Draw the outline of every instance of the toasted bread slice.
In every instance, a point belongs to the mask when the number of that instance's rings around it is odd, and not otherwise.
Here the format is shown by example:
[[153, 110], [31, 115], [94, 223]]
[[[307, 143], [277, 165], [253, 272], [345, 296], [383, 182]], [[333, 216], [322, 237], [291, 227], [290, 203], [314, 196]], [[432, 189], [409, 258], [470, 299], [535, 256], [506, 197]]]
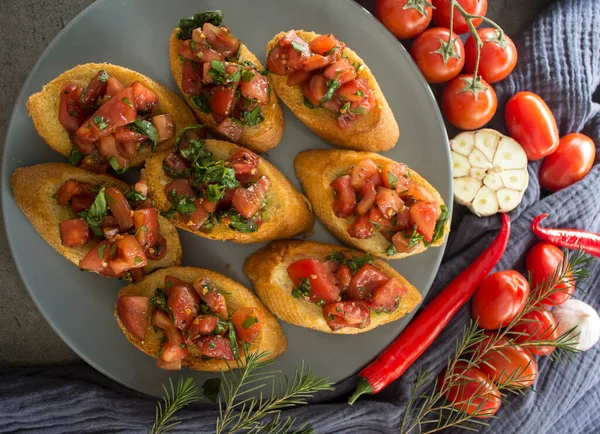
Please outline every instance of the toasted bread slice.
[[[199, 277], [208, 278], [220, 289], [225, 296], [229, 314], [241, 308], [251, 307], [258, 313], [262, 326], [260, 333], [256, 339], [250, 346], [249, 351], [268, 352], [266, 360], [274, 359], [287, 350], [287, 342], [279, 323], [252, 292], [240, 284], [218, 273], [205, 269], [190, 267], [170, 267], [156, 272], [137, 283], [126, 286], [119, 293], [119, 297], [124, 295], [153, 297], [157, 288], [163, 288], [165, 276], [169, 275], [190, 283]], [[204, 358], [194, 345], [189, 345], [189, 357], [182, 361], [182, 365], [192, 369], [203, 371], [227, 371], [237, 366], [236, 362]], [[155, 357], [160, 347], [162, 334], [159, 330], [155, 331], [151, 324], [149, 324], [145, 339], [141, 341], [132, 336], [121, 321], [116, 306], [114, 314], [121, 329], [129, 341], [139, 349], [150, 356]], [[241, 351], [242, 363], [244, 359]]]
[[[315, 213], [319, 219], [340, 241], [374, 255], [387, 259], [399, 259], [425, 251], [427, 248], [422, 241], [410, 252], [397, 253], [389, 256], [383, 251], [391, 244], [379, 231], [375, 230], [373, 236], [363, 239], [352, 238], [347, 231], [348, 225], [354, 221], [355, 217], [339, 218], [333, 212], [334, 191], [330, 184], [336, 178], [343, 175], [349, 174], [354, 165], [368, 157], [381, 167], [392, 160], [374, 153], [337, 150], [306, 150], [297, 155], [294, 164], [297, 176], [301, 183], [305, 193], [313, 205]], [[411, 178], [418, 184], [426, 189], [440, 206], [444, 205], [444, 201], [436, 189], [417, 173], [411, 170]], [[444, 230], [444, 234], [441, 238], [431, 245], [436, 246], [442, 245], [450, 230], [450, 226], [447, 221]]]
[[[278, 100], [277, 94], [273, 91], [270, 74], [269, 79], [269, 102], [260, 108], [264, 121], [253, 127], [245, 127], [237, 144], [258, 153], [266, 152], [279, 144], [283, 135], [284, 125], [283, 112]], [[179, 56], [179, 46], [182, 41], [177, 36], [181, 29], [175, 28], [170, 36], [169, 48], [170, 66], [176, 83], [200, 122], [213, 132], [217, 125], [211, 113], [206, 113], [195, 108], [188, 96], [184, 93], [181, 83], [183, 72], [183, 64]], [[239, 62], [251, 61], [258, 70], [264, 71], [264, 68], [256, 56], [241, 42], [239, 53]]]
[[[293, 113], [299, 119], [309, 128], [322, 138], [332, 144], [340, 147], [357, 150], [376, 152], [386, 151], [395, 146], [399, 138], [399, 128], [392, 111], [383, 94], [373, 74], [363, 60], [350, 48], [346, 47], [343, 52], [350, 62], [365, 65], [358, 75], [366, 79], [375, 96], [377, 102], [376, 107], [350, 127], [342, 130], [337, 124], [335, 114], [323, 108], [311, 109], [304, 104], [304, 96], [300, 86], [287, 86], [287, 76], [269, 75], [278, 96]], [[304, 40], [309, 43], [320, 35], [314, 32], [298, 30], [297, 35]], [[276, 45], [287, 32], [280, 32], [267, 45], [267, 56]]]
[[[203, 237], [215, 240], [228, 240], [239, 243], [250, 243], [283, 238], [290, 238], [310, 230], [314, 223], [314, 216], [308, 199], [298, 192], [280, 171], [263, 158], [259, 156], [258, 174], [268, 176], [271, 181], [271, 186], [267, 196], [266, 217], [258, 231], [250, 233], [245, 233], [234, 230], [217, 221], [211, 232], [191, 231], [183, 218], [178, 214], [174, 214], [171, 220], [175, 226]], [[165, 174], [162, 164], [167, 152], [156, 155], [147, 160], [145, 168], [142, 172], [142, 177], [147, 180], [149, 194], [153, 199], [158, 209], [163, 212], [169, 210], [171, 205], [165, 193], [165, 186], [173, 180]], [[212, 153], [216, 161], [226, 159], [240, 148], [233, 143], [211, 139], [205, 141], [206, 148]]]
[[350, 252], [355, 255], [364, 257], [364, 253], [352, 251], [344, 247], [306, 241], [292, 240], [275, 241], [248, 257], [244, 265], [244, 271], [252, 283], [255, 291], [261, 300], [273, 314], [284, 321], [298, 326], [310, 328], [318, 331], [337, 334], [354, 334], [366, 332], [384, 324], [397, 320], [413, 310], [421, 300], [421, 295], [417, 289], [385, 262], [377, 259], [373, 265], [379, 268], [389, 276], [397, 279], [406, 287], [407, 291], [400, 301], [398, 309], [391, 313], [372, 314], [370, 325], [362, 329], [349, 327], [342, 328], [332, 332], [324, 319], [322, 308], [316, 304], [303, 299], [295, 298], [291, 295], [293, 284], [287, 273], [287, 269], [290, 264], [300, 259], [307, 258], [314, 258], [324, 261], [332, 252]]
[[[54, 197], [59, 187], [71, 179], [92, 184], [98, 186], [115, 186], [124, 191], [130, 188], [127, 184], [109, 175], [91, 173], [65, 163], [46, 163], [24, 168], [18, 168], [11, 177], [10, 182], [16, 202], [38, 233], [58, 252], [74, 264], [78, 265], [88, 252], [96, 245], [98, 241], [90, 240], [86, 245], [75, 247], [67, 247], [62, 244], [59, 227], [60, 222], [76, 217], [70, 207], [59, 205]], [[164, 218], [159, 216], [160, 232], [167, 242], [167, 253], [160, 261], [149, 260], [147, 266], [143, 268], [146, 274], [156, 269], [180, 264], [182, 253], [179, 237], [176, 228]]]
[[[65, 156], [69, 156], [73, 146], [68, 133], [58, 120], [58, 116], [60, 104], [60, 93], [63, 87], [68, 84], [74, 84], [85, 88], [89, 82], [100, 70], [104, 70], [111, 76], [115, 77], [126, 87], [137, 81], [157, 94], [159, 98], [159, 102], [153, 113], [157, 115], [170, 113], [173, 117], [176, 133], [174, 137], [157, 145], [157, 152], [171, 148], [175, 145], [176, 136], [184, 127], [197, 123], [191, 111], [181, 99], [167, 88], [151, 79], [135, 71], [119, 66], [107, 63], [88, 63], [77, 66], [70, 70], [63, 73], [45, 85], [41, 91], [30, 96], [27, 102], [27, 108], [37, 132], [51, 148]], [[140, 166], [149, 156], [153, 154], [150, 146], [140, 146], [137, 155], [130, 164], [131, 167]]]

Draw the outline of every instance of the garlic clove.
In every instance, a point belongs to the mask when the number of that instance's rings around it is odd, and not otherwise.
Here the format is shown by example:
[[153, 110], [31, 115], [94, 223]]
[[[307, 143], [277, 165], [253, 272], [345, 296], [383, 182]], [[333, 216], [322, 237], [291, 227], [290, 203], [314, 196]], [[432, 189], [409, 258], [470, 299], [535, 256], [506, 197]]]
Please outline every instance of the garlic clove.
[[493, 161], [498, 147], [498, 134], [495, 130], [489, 129], [483, 129], [478, 131], [474, 134], [475, 138], [475, 147], [483, 153], [486, 157], [488, 161]]
[[468, 158], [470, 163], [472, 167], [486, 169], [486, 170], [492, 167], [492, 163], [487, 158], [484, 153], [477, 149], [474, 149]]
[[521, 201], [522, 197], [522, 193], [512, 189], [504, 188], [498, 190], [497, 194], [500, 212], [506, 212], [510, 211], [514, 209], [518, 206]]
[[456, 152], [466, 157], [468, 157], [472, 151], [475, 146], [475, 138], [473, 134], [469, 132], [465, 132], [458, 135], [450, 142], [451, 149]]
[[528, 185], [529, 177], [529, 173], [525, 170], [506, 170], [500, 174], [504, 185], [506, 188], [510, 188], [515, 190], [524, 191]]
[[482, 180], [484, 179], [486, 175], [486, 171], [484, 169], [476, 168], [472, 168], [470, 172], [470, 176], [477, 179]]
[[572, 338], [574, 342], [573, 348], [580, 351], [587, 351], [597, 343], [600, 338], [600, 317], [593, 307], [582, 301], [571, 298], [561, 305], [556, 306], [552, 309], [552, 313], [558, 323], [557, 331], [560, 337], [575, 328], [574, 334]]
[[481, 187], [481, 182], [475, 178], [469, 177], [463, 177], [459, 178], [454, 178], [453, 186], [455, 197], [458, 203], [465, 205], [467, 205], [471, 203]]
[[498, 212], [498, 201], [496, 193], [493, 190], [486, 186], [483, 186], [479, 191], [474, 198], [470, 207], [469, 207], [472, 212], [481, 217], [490, 216]]
[[470, 162], [469, 162], [468, 158], [454, 151], [451, 152], [452, 158], [452, 163], [453, 175], [455, 178], [459, 177], [468, 176], [471, 168]]
[[493, 190], [496, 191], [504, 187], [502, 180], [499, 174], [495, 173], [490, 173], [483, 180], [484, 184]]
[[497, 151], [493, 160], [493, 165], [501, 167], [505, 170], [516, 169], [522, 169], [527, 167], [527, 157], [521, 145], [513, 139], [509, 137], [503, 136], [500, 141]]

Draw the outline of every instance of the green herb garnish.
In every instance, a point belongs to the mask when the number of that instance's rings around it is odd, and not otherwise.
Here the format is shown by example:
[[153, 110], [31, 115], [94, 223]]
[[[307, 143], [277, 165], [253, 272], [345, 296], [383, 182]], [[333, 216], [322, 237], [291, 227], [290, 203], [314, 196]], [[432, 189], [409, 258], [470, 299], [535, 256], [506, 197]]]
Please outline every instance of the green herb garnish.
[[97, 194], [94, 201], [89, 209], [80, 212], [78, 215], [84, 219], [92, 230], [96, 236], [103, 236], [103, 232], [100, 226], [103, 219], [108, 213], [105, 191], [105, 187], [102, 187]]
[[68, 162], [73, 166], [78, 166], [84, 157], [84, 154], [79, 151], [76, 147], [73, 147], [68, 158]]
[[193, 30], [196, 28], [201, 28], [204, 23], [208, 22], [216, 26], [221, 26], [223, 19], [223, 12], [219, 10], [212, 10], [195, 14], [192, 17], [180, 19], [178, 23], [179, 31], [177, 35], [177, 39], [186, 40], [191, 39]]
[[310, 279], [306, 278], [302, 278], [297, 286], [293, 288], [291, 293], [293, 297], [298, 298], [309, 297], [311, 289]]
[[156, 151], [156, 147], [158, 143], [158, 133], [156, 129], [152, 123], [146, 120], [139, 118], [137, 118], [134, 122], [128, 125], [128, 128], [133, 131], [140, 133], [148, 137], [148, 138], [152, 143], [152, 152]]

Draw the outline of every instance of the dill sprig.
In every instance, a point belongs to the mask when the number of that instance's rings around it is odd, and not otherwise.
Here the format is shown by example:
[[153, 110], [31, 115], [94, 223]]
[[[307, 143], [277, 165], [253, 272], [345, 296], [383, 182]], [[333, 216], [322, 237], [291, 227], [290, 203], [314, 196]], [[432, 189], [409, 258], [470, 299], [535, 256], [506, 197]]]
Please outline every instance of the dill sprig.
[[[461, 396], [463, 388], [473, 381], [461, 374], [473, 367], [478, 367], [486, 363], [486, 356], [506, 346], [535, 347], [553, 347], [554, 351], [548, 356], [553, 360], [560, 362], [564, 360], [571, 361], [573, 356], [579, 352], [574, 347], [577, 334], [575, 329], [570, 330], [554, 340], [550, 339], [529, 340], [525, 342], [515, 343], [514, 336], [519, 336], [519, 332], [513, 330], [516, 324], [528, 321], [524, 316], [535, 311], [548, 310], [541, 302], [553, 294], [563, 290], [557, 286], [565, 282], [582, 285], [590, 275], [588, 267], [593, 258], [580, 250], [574, 253], [565, 252], [563, 260], [556, 269], [554, 273], [532, 289], [524, 307], [506, 327], [492, 334], [488, 334], [478, 327], [477, 321], [470, 321], [457, 340], [454, 357], [449, 358], [441, 384], [431, 371], [421, 369], [413, 383], [401, 426], [401, 433], [417, 432], [425, 434], [438, 432], [451, 427], [457, 427], [476, 432], [480, 427], [489, 425], [481, 416], [488, 417], [485, 407], [489, 391], [483, 383], [469, 398], [459, 402], [450, 402], [445, 397], [451, 389], [459, 390], [456, 396]], [[524, 394], [530, 387], [525, 388], [523, 384], [532, 379], [523, 376], [528, 366], [510, 373], [501, 372], [502, 384], [496, 384], [501, 398], [506, 400], [508, 394]], [[547, 328], [539, 336], [551, 336], [555, 329]], [[471, 414], [461, 411], [458, 406], [471, 409]], [[460, 362], [460, 370], [454, 372]]]
[[175, 389], [172, 382], [169, 378], [169, 389], [163, 385], [164, 395], [162, 401], [157, 402], [155, 421], [149, 431], [152, 434], [161, 434], [170, 431], [181, 422], [179, 421], [171, 421], [177, 411], [188, 405], [201, 399], [198, 389], [192, 378], [183, 379], [179, 378]]

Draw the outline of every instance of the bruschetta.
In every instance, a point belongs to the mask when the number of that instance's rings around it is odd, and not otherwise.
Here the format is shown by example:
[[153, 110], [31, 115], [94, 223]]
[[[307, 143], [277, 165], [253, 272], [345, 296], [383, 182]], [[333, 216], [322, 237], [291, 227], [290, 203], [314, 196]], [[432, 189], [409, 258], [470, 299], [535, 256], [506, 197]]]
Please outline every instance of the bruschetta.
[[438, 191], [418, 174], [403, 164], [374, 153], [336, 150], [308, 150], [298, 154], [294, 164], [297, 175], [319, 219], [340, 241], [376, 256], [388, 259], [397, 259], [423, 252], [428, 247], [442, 245], [450, 230], [448, 211]]
[[157, 271], [140, 282], [127, 286], [120, 291], [114, 314], [120, 327], [128, 340], [141, 351], [157, 359], [157, 365], [162, 369], [177, 370], [182, 366], [201, 371], [227, 371], [244, 363], [246, 352], [267, 352], [266, 360], [274, 359], [287, 350], [287, 341], [277, 320], [247, 288], [223, 275], [209, 270], [189, 267], [172, 267]]
[[181, 92], [189, 103], [200, 122], [207, 126], [211, 132], [226, 140], [236, 143], [258, 153], [264, 152], [278, 145], [282, 137], [284, 126], [283, 112], [266, 72], [258, 59], [240, 40], [231, 33], [228, 27], [222, 26], [223, 15], [221, 11], [207, 11], [179, 21], [170, 38], [170, 64], [173, 75]]
[[176, 134], [188, 125], [197, 123], [193, 114], [181, 99], [162, 85], [141, 74], [126, 68], [106, 63], [87, 63], [65, 72], [44, 86], [41, 91], [30, 96], [27, 102], [27, 108], [37, 132], [52, 149], [69, 158], [70, 163], [98, 173], [105, 173], [110, 167], [119, 174], [133, 166], [139, 166], [155, 151], [165, 150], [174, 147]]
[[188, 130], [180, 137], [175, 150], [158, 154], [147, 160], [142, 176], [157, 207], [176, 226], [203, 237], [215, 240], [229, 240], [239, 243], [249, 243], [296, 236], [312, 229], [314, 217], [308, 200], [296, 190], [281, 172], [263, 158], [249, 150], [224, 141], [197, 139], [193, 130]]
[[334, 145], [350, 149], [375, 152], [384, 151], [394, 147], [399, 137], [399, 127], [389, 106], [375, 78], [366, 64], [357, 54], [332, 35], [319, 35], [313, 32], [291, 30], [277, 34], [267, 45], [267, 65], [273, 85], [278, 96], [305, 125], [325, 140]]
[[94, 174], [65, 163], [48, 163], [15, 170], [10, 180], [15, 201], [40, 235], [58, 252], [81, 269], [94, 272], [107, 277], [138, 281], [143, 275], [156, 269], [180, 264], [182, 252], [177, 230], [151, 206], [145, 198], [146, 187], [141, 183], [132, 188], [120, 180], [105, 174]]
[[274, 241], [246, 259], [244, 270], [260, 299], [272, 313], [284, 321], [295, 325], [329, 333], [344, 334], [355, 334], [365, 332], [398, 319], [414, 309], [422, 299], [418, 290], [386, 263], [367, 254], [338, 246], [298, 240]]

